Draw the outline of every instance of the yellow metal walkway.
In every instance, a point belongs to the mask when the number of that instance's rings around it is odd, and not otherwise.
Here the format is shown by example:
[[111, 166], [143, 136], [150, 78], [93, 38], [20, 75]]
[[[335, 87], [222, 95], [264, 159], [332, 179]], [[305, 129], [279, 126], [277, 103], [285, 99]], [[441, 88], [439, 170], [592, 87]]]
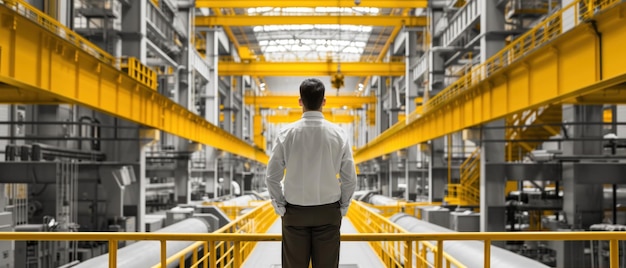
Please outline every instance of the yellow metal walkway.
[[[385, 267], [379, 258], [367, 242], [342, 242], [340, 252], [340, 267], [366, 267], [370, 268]], [[243, 268], [281, 267], [281, 242], [259, 242], [243, 264]], [[342, 222], [341, 231], [342, 234], [353, 234], [358, 232], [354, 227], [349, 219], [344, 218]], [[280, 217], [270, 228], [267, 232], [269, 234], [281, 234], [281, 222]]]
[[471, 127], [539, 106], [563, 102], [584, 104], [599, 103], [623, 103], [626, 99], [626, 67], [623, 62], [626, 52], [622, 47], [626, 42], [626, 2], [615, 0], [590, 1], [586, 0], [576, 0], [548, 18], [531, 30], [511, 43], [501, 51], [451, 85], [426, 103], [422, 114], [412, 113], [406, 121], [399, 122], [355, 153], [355, 161], [358, 163], [417, 144]]
[[118, 60], [56, 21], [21, 0], [0, 1], [0, 41], [0, 103], [16, 103], [39, 104], [66, 103], [80, 105], [152, 128], [168, 132], [175, 135], [264, 163], [268, 161], [267, 155], [263, 152], [214, 125], [155, 91], [156, 84], [150, 82], [153, 75], [150, 70], [138, 61], [127, 62]]

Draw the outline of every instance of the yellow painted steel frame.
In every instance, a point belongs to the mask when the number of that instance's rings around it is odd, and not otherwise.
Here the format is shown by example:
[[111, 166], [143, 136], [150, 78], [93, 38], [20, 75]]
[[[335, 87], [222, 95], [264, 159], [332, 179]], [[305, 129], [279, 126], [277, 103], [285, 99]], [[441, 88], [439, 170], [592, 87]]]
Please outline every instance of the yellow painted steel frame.
[[[246, 105], [252, 105], [256, 107], [276, 109], [280, 107], [286, 109], [300, 109], [299, 103], [298, 101], [300, 97], [296, 95], [278, 95], [256, 96], [247, 93], [244, 99]], [[359, 108], [366, 104], [376, 104], [376, 96], [366, 96], [362, 97], [358, 96], [326, 96], [326, 103], [323, 109], [342, 108], [345, 106], [352, 109]]]
[[31, 6], [21, 1], [5, 1], [5, 5], [0, 5], [0, 71], [0, 102], [9, 103], [70, 103], [82, 105], [152, 128], [159, 129], [181, 137], [233, 153], [266, 164], [269, 157], [263, 152], [214, 125], [129, 76], [116, 67], [116, 59]]
[[[167, 264], [179, 261], [179, 267], [241, 267], [256, 242], [263, 241], [281, 242], [281, 234], [264, 234], [277, 218], [270, 203], [266, 202], [245, 216], [225, 226], [216, 232], [208, 234], [136, 233], [54, 232], [0, 232], [0, 240], [12, 241], [109, 241], [109, 267], [113, 268], [117, 267], [117, 246], [119, 241], [136, 241], [140, 240], [159, 241], [161, 245], [160, 263], [152, 267], [167, 267]], [[626, 233], [620, 232], [472, 232], [450, 233], [430, 233], [426, 234], [408, 233], [400, 227], [388, 221], [365, 206], [353, 201], [348, 213], [349, 220], [364, 233], [354, 234], [342, 234], [341, 241], [363, 241], [378, 245], [373, 247], [381, 255], [381, 260], [389, 267], [432, 267], [443, 268], [452, 265], [456, 267], [466, 267], [443, 252], [443, 242], [451, 240], [473, 240], [485, 242], [483, 259], [487, 260], [483, 267], [490, 268], [490, 241], [516, 241], [555, 240], [578, 241], [603, 240], [609, 241], [610, 261], [610, 268], [619, 268], [619, 240], [626, 240]], [[168, 259], [165, 250], [167, 241], [199, 241]], [[184, 257], [191, 254], [192, 264], [185, 264]], [[428, 263], [426, 254], [432, 254], [435, 263]], [[412, 264], [415, 256], [416, 266]], [[425, 241], [435, 241], [435, 244]]]
[[311, 8], [322, 7], [367, 7], [390, 8], [398, 8], [402, 7], [411, 8], [424, 8], [428, 7], [428, 1], [424, 0], [362, 0], [360, 4], [356, 5], [354, 0], [328, 0], [306, 1], [265, 0], [261, 3], [257, 0], [241, 0], [235, 1], [213, 0], [196, 0], [196, 8], [253, 8], [262, 6], [267, 7], [281, 8], [290, 7], [307, 7]]
[[152, 89], [157, 91], [157, 73], [150, 68], [142, 64], [137, 58], [131, 57], [124, 57], [119, 59], [120, 61], [120, 67], [122, 70], [126, 70], [128, 75], [138, 81]]
[[[218, 74], [221, 76], [239, 76], [243, 75], [266, 76], [329, 76], [338, 72], [338, 62], [271, 62], [254, 61], [250, 62], [218, 62]], [[341, 62], [341, 73], [345, 76], [370, 76], [374, 75], [387, 76], [403, 76], [405, 73], [405, 62]]]
[[[290, 113], [285, 115], [271, 115], [267, 116], [267, 122], [274, 124], [287, 123], [291, 123], [296, 121], [302, 118], [302, 113], [296, 114]], [[324, 112], [324, 118], [329, 121], [335, 123], [354, 123], [357, 117], [353, 115], [334, 115], [328, 112]]]
[[[528, 109], [551, 103], [557, 103], [564, 100], [620, 85], [626, 81], [626, 68], [623, 64], [626, 53], [622, 46], [626, 41], [626, 3], [616, 0], [591, 1], [587, 0], [577, 0], [552, 15], [482, 64], [475, 67], [469, 73], [428, 101], [421, 116], [412, 113], [408, 122], [400, 122], [393, 126], [355, 153], [355, 161], [359, 163], [410, 146]], [[602, 37], [602, 49], [598, 44], [598, 38], [592, 24], [588, 22], [592, 18]], [[573, 29], [563, 33], [564, 21], [572, 24]]]
[[268, 16], [256, 15], [225, 15], [221, 16], [195, 16], [195, 27], [202, 27], [225, 26], [248, 26], [271, 25], [311, 24], [333, 24], [356, 25], [381, 26], [392, 26], [401, 25], [409, 27], [423, 27], [427, 25], [427, 19], [424, 15], [419, 17], [413, 16], [392, 16], [386, 15], [366, 16], [348, 15], [344, 16], [330, 15], [304, 15], [300, 16], [294, 15]]

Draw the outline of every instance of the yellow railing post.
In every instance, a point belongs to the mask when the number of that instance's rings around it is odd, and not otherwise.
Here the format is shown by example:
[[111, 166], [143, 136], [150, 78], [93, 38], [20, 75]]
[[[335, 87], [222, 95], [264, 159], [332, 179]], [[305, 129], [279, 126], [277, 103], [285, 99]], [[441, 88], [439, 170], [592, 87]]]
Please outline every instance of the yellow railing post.
[[109, 268], [116, 268], [117, 266], [117, 255], [118, 241], [113, 239], [108, 241], [109, 243]]
[[613, 239], [611, 240], [610, 241], [610, 267], [613, 268], [618, 268], [619, 266], [619, 249], [618, 240]]
[[167, 267], [167, 254], [166, 241], [164, 240], [160, 240], [160, 259], [161, 267], [163, 268]]
[[[209, 266], [209, 257], [208, 259], [209, 251], [209, 245], [208, 241], [204, 241], [203, 252], [203, 268], [208, 268]], [[215, 267], [214, 265], [213, 267]]]
[[491, 247], [491, 240], [485, 240], [484, 243], [484, 268], [490, 268], [490, 259], [491, 253], [490, 251]]
[[407, 267], [412, 268], [413, 266], [412, 262], [413, 258], [412, 259], [413, 251], [413, 241], [409, 240], [405, 241], [407, 246], [405, 252], [405, 267]]
[[198, 251], [196, 250], [194, 250], [192, 254], [192, 264], [197, 264], [198, 260]]
[[436, 259], [435, 262], [435, 267], [438, 268], [442, 268], [443, 266], [443, 240], [437, 240], [437, 251], [435, 254]]
[[217, 259], [216, 254], [217, 256], [216, 244], [214, 240], [213, 240], [208, 241], [208, 242], [210, 253], [210, 261], [209, 266], [212, 267], [217, 267]]
[[240, 267], [242, 262], [241, 249], [241, 242], [239, 241], [235, 241], [234, 244], [234, 267]]

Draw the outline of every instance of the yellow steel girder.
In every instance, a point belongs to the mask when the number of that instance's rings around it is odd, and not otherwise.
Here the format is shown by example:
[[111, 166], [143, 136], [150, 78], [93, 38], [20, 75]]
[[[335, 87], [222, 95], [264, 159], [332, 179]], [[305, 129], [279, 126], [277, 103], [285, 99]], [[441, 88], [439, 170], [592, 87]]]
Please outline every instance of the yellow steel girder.
[[410, 122], [400, 122], [389, 129], [355, 153], [355, 161], [358, 163], [448, 134], [542, 105], [559, 102], [598, 91], [621, 86], [626, 80], [626, 67], [623, 62], [626, 55], [623, 45], [626, 41], [626, 3], [615, 0], [606, 0], [601, 8], [590, 8], [587, 12], [598, 12], [594, 19], [603, 42], [599, 47], [598, 36], [591, 25], [582, 19], [594, 16], [578, 9], [583, 6], [580, 0], [572, 3], [562, 10], [582, 15], [574, 21], [577, 26], [565, 33], [561, 33], [561, 25], [562, 11], [554, 14], [526, 34], [522, 36], [430, 100], [424, 107], [424, 113], [420, 116], [411, 115]]
[[[209, 122], [151, 89], [118, 69], [109, 62], [102, 60], [108, 57], [97, 57], [92, 54], [94, 45], [84, 41], [78, 43], [74, 40], [81, 40], [78, 35], [31, 7], [19, 2], [20, 7], [14, 9], [0, 4], [0, 72], [0, 84], [10, 85], [8, 89], [2, 87], [2, 93], [11, 92], [11, 101], [20, 102], [19, 94], [23, 94], [25, 102], [32, 102], [38, 100], [78, 104], [124, 119], [171, 133], [178, 136], [264, 163], [269, 160], [266, 154]], [[22, 12], [28, 12], [29, 17], [21, 16]]]
[[[246, 105], [252, 105], [258, 108], [266, 108], [275, 109], [279, 108], [284, 109], [296, 109], [301, 108], [299, 105], [299, 96], [278, 95], [262, 96], [255, 96], [245, 95], [244, 101]], [[326, 96], [326, 103], [323, 109], [342, 108], [360, 108], [365, 104], [376, 104], [376, 96], [368, 96], [364, 97], [356, 96]]]
[[[337, 73], [338, 69], [338, 63], [332, 62], [252, 62], [244, 62], [240, 63], [234, 62], [218, 62], [218, 74], [222, 76], [239, 76], [243, 75], [262, 76], [327, 76]], [[405, 73], [405, 62], [399, 62], [379, 63], [363, 62], [341, 62], [341, 73], [346, 76], [368, 76], [372, 75], [389, 76], [403, 76]]]
[[[302, 112], [293, 112], [291, 111], [283, 115], [271, 115], [267, 116], [267, 122], [275, 124], [284, 123], [291, 123], [296, 121], [302, 118]], [[323, 111], [324, 118], [329, 121], [335, 123], [353, 123], [355, 120], [355, 116], [351, 115], [336, 115], [329, 111]]]
[[423, 27], [427, 25], [427, 19], [424, 15], [419, 17], [413, 16], [393, 16], [389, 15], [371, 16], [358, 16], [352, 15], [346, 16], [326, 15], [305, 15], [301, 16], [291, 15], [280, 16], [242, 15], [225, 15], [221, 16], [195, 16], [195, 27], [202, 27], [225, 26], [249, 26], [272, 25], [312, 24], [331, 24], [354, 25], [385, 26], [392, 26], [403, 25], [409, 27]]
[[367, 7], [390, 8], [424, 8], [428, 7], [428, 0], [361, 0], [360, 4], [356, 5], [354, 0], [329, 0], [307, 1], [264, 0], [261, 3], [257, 0], [241, 0], [235, 1], [213, 0], [196, 0], [196, 8], [244, 8], [267, 7], [281, 8], [294, 7], [307, 7], [311, 8], [322, 7]]

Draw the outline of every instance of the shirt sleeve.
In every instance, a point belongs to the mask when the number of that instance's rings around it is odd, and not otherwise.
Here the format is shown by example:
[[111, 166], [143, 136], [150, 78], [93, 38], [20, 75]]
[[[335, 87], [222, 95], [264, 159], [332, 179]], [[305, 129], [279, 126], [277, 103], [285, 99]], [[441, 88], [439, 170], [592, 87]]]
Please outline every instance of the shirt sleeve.
[[278, 137], [269, 160], [266, 172], [266, 183], [271, 199], [279, 206], [285, 206], [286, 204], [285, 198], [283, 192], [283, 188], [281, 182], [283, 179], [285, 167], [286, 166], [283, 145]]
[[354, 160], [353, 158], [352, 151], [348, 142], [346, 142], [343, 147], [343, 154], [341, 164], [340, 172], [341, 192], [341, 198], [340, 202], [341, 207], [349, 207], [351, 199], [356, 187], [356, 173]]

